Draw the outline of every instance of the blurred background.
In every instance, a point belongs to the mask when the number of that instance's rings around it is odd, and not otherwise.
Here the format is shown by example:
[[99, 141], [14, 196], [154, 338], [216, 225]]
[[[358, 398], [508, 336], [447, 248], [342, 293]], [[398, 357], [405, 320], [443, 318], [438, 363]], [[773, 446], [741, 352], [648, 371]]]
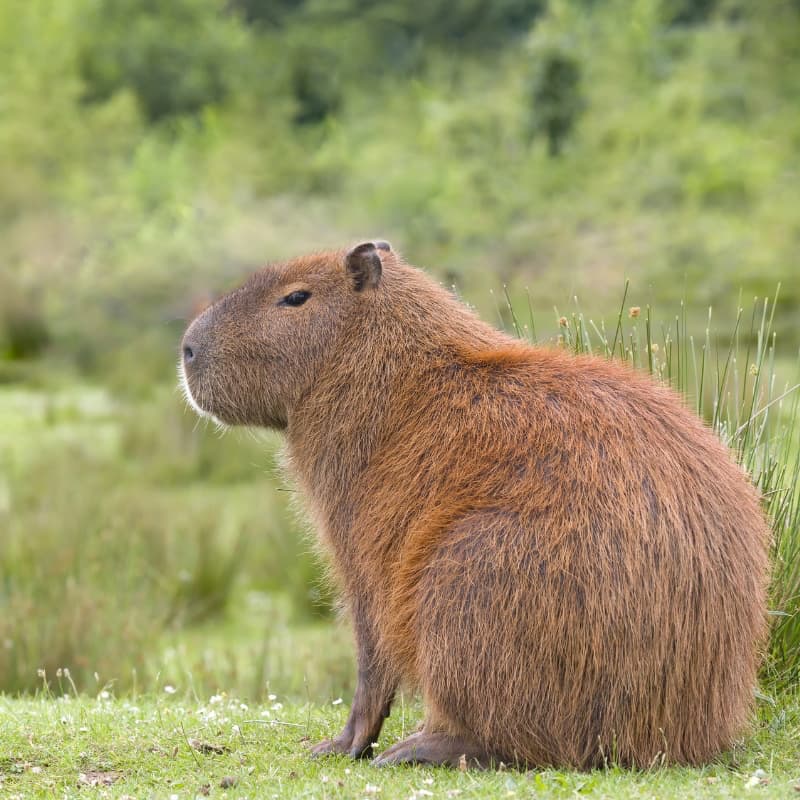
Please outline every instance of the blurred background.
[[800, 343], [800, 7], [797, 0], [237, 0], [4, 0], [0, 4], [0, 691], [35, 690], [40, 668], [54, 681], [65, 666], [80, 688], [142, 689], [169, 684], [205, 693], [224, 688], [257, 698], [270, 692], [323, 699], [347, 692], [352, 678], [349, 631], [331, 620], [330, 599], [292, 490], [278, 475], [276, 437], [239, 431], [220, 436], [189, 414], [175, 386], [176, 345], [194, 312], [265, 262], [372, 237], [387, 238], [412, 262], [428, 268], [498, 325], [515, 323], [504, 297], [534, 314], [540, 341], [559, 336], [559, 315], [579, 309], [613, 327], [628, 278], [626, 305], [651, 306], [669, 321], [684, 300], [688, 328], [703, 338], [713, 304], [713, 329], [729, 334], [739, 306], [780, 289], [775, 314], [777, 370], [788, 366]]

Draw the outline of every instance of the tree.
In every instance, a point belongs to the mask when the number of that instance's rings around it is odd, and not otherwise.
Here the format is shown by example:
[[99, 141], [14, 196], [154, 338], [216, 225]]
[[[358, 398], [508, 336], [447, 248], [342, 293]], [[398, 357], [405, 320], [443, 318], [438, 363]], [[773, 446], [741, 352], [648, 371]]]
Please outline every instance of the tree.
[[90, 102], [103, 101], [122, 88], [132, 89], [147, 119], [155, 121], [171, 116], [194, 113], [206, 106], [224, 101], [234, 80], [231, 71], [242, 41], [241, 23], [234, 17], [225, 15], [221, 6], [202, 0], [170, 0], [169, 4], [150, 0], [101, 0], [93, 17], [88, 21], [81, 49], [81, 73], [86, 86], [85, 99]]
[[557, 157], [561, 152], [564, 141], [568, 137], [584, 107], [584, 102], [581, 89], [581, 67], [579, 61], [566, 48], [556, 45], [549, 45], [538, 52], [530, 81], [530, 136], [543, 135], [547, 139], [549, 156]]

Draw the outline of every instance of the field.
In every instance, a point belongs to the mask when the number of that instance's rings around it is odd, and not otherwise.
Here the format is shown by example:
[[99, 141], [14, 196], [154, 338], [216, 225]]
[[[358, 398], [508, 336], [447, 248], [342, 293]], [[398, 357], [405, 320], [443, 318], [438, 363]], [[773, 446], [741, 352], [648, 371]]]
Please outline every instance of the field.
[[[325, 703], [291, 703], [273, 694], [262, 703], [248, 703], [223, 693], [200, 698], [183, 685], [165, 684], [161, 691], [119, 699], [102, 688], [95, 696], [73, 695], [68, 679], [62, 679], [57, 691], [22, 700], [0, 699], [0, 735], [4, 744], [0, 764], [0, 794], [9, 800], [52, 797], [167, 798], [221, 797], [238, 798], [384, 798], [388, 800], [435, 798], [611, 797], [628, 798], [740, 797], [787, 798], [800, 791], [799, 749], [800, 711], [796, 698], [787, 697], [778, 705], [762, 705], [756, 732], [719, 761], [701, 769], [660, 767], [633, 773], [612, 766], [589, 773], [542, 770], [461, 771], [430, 768], [380, 768], [343, 758], [310, 760], [308, 745], [339, 730], [348, 709], [337, 697]], [[415, 727], [420, 715], [417, 705], [401, 698], [387, 724], [377, 751]]]
[[[712, 765], [696, 770], [660, 766], [635, 774], [609, 766], [591, 774], [556, 771], [479, 773], [421, 769], [378, 769], [344, 760], [309, 761], [307, 746], [343, 725], [354, 679], [349, 628], [329, 615], [330, 596], [291, 487], [279, 479], [277, 437], [234, 431], [222, 437], [187, 413], [173, 387], [127, 402], [102, 387], [51, 374], [0, 391], [0, 416], [7, 431], [5, 505], [7, 570], [5, 601], [10, 611], [0, 621], [0, 660], [8, 689], [27, 693], [0, 697], [0, 790], [12, 797], [84, 796], [123, 797], [354, 797], [511, 797], [515, 796], [684, 797], [786, 796], [799, 782], [800, 705], [797, 700], [796, 565], [798, 499], [797, 394], [788, 378], [798, 367], [777, 357], [767, 314], [752, 315], [754, 331], [743, 330], [746, 352], [685, 344], [641, 347], [651, 326], [629, 312], [592, 327], [579, 312], [550, 324], [549, 345], [616, 353], [684, 389], [690, 402], [704, 409], [761, 484], [776, 521], [775, 624], [752, 734]], [[414, 696], [401, 698], [380, 742], [383, 747], [415, 726], [422, 710]], [[505, 310], [525, 336], [522, 309]]]

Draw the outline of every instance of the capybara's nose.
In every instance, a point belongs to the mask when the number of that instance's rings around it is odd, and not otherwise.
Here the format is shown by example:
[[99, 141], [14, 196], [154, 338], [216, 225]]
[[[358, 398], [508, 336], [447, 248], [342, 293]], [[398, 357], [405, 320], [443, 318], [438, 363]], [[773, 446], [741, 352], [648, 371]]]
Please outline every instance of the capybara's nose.
[[187, 364], [191, 364], [195, 359], [197, 351], [197, 348], [195, 344], [191, 342], [184, 342], [182, 350], [184, 363]]

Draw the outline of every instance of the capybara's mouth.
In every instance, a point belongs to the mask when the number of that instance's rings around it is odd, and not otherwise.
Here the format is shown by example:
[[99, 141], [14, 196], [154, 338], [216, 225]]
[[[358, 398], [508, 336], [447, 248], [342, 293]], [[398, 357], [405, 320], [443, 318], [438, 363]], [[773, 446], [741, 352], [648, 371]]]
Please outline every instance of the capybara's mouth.
[[212, 419], [219, 424], [223, 423], [218, 417], [207, 382], [207, 377], [204, 373], [208, 363], [208, 350], [207, 341], [208, 315], [207, 310], [192, 321], [183, 337], [178, 365], [178, 378], [181, 389], [187, 404], [201, 417]]
[[235, 424], [234, 421], [226, 421], [224, 413], [219, 410], [213, 402], [209, 392], [204, 390], [202, 376], [198, 376], [196, 370], [188, 369], [185, 357], [180, 359], [178, 366], [178, 379], [180, 388], [186, 402], [199, 417], [212, 420], [218, 427], [226, 427], [230, 424]]
[[187, 404], [201, 417], [209, 417], [213, 416], [211, 412], [205, 409], [201, 403], [202, 399], [197, 397], [191, 386], [189, 377], [186, 372], [185, 357], [179, 360], [177, 368], [179, 385], [182, 393]]

